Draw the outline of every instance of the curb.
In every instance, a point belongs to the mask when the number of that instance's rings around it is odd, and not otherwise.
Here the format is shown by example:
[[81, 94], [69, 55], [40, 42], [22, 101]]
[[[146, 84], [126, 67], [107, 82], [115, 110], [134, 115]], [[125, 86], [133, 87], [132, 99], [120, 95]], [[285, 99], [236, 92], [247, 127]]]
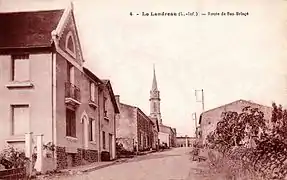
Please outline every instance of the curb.
[[100, 169], [110, 166], [117, 164], [123, 163], [127, 161], [128, 160], [123, 160], [119, 161], [115, 161], [111, 163], [95, 167], [92, 167], [88, 169], [83, 170], [79, 171], [84, 173], [85, 172], [90, 172]]

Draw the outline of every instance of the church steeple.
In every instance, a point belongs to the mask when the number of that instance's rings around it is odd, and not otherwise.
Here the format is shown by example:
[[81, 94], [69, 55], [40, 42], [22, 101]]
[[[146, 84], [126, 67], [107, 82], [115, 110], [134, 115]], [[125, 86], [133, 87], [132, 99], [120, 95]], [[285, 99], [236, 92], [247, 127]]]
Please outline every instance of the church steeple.
[[158, 91], [157, 84], [156, 76], [155, 69], [155, 65], [153, 65], [153, 80], [152, 87], [151, 91]]
[[161, 125], [162, 121], [161, 119], [160, 104], [160, 93], [157, 86], [157, 83], [155, 70], [155, 66], [153, 66], [153, 78], [152, 87], [150, 93], [150, 116], [154, 118], [157, 118]]

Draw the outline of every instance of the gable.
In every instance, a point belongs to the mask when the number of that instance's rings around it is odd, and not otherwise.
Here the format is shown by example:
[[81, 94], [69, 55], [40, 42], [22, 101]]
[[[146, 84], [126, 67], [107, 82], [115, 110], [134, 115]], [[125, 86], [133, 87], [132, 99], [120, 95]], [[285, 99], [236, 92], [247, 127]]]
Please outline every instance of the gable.
[[67, 54], [77, 63], [80, 65], [82, 65], [83, 61], [82, 56], [81, 47], [79, 39], [76, 25], [73, 13], [71, 10], [68, 15], [68, 17], [65, 21], [62, 32], [59, 36], [59, 47]]
[[171, 134], [171, 130], [170, 127], [164, 125], [160, 125], [160, 132]]
[[115, 113], [120, 113], [119, 108], [116, 101], [115, 96], [113, 92], [113, 90], [109, 80], [102, 80], [102, 83], [103, 81], [105, 87], [107, 90], [113, 105]]
[[212, 126], [221, 119], [222, 112], [226, 112], [231, 111], [239, 113], [241, 113], [243, 108], [249, 106], [253, 108], [257, 108], [264, 113], [264, 117], [267, 121], [268, 120], [271, 118], [272, 114], [272, 108], [267, 106], [262, 105], [252, 102], [244, 100], [239, 100], [232, 102], [207, 111], [202, 113], [200, 116], [200, 118], [199, 123], [204, 126], [207, 125], [212, 125]]

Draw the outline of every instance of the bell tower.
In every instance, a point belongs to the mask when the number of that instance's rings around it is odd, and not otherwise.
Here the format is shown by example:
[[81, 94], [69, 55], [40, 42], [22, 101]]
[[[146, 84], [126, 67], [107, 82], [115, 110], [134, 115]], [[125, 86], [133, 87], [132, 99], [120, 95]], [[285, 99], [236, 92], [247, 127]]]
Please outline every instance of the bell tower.
[[153, 118], [157, 118], [159, 123], [162, 124], [162, 122], [160, 110], [160, 91], [158, 90], [156, 77], [155, 70], [155, 66], [153, 66], [153, 78], [152, 87], [150, 91], [150, 100], [149, 98], [150, 104], [150, 116]]

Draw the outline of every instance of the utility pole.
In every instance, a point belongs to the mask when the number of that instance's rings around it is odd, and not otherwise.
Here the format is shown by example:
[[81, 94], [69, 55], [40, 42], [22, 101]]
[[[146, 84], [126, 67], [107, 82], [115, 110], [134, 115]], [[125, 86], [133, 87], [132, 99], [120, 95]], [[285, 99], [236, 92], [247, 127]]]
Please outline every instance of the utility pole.
[[185, 135], [185, 147], [188, 147], [187, 135]]
[[[200, 102], [202, 107], [201, 108], [201, 112], [200, 114], [204, 112], [205, 108], [204, 99], [204, 90], [202, 89], [200, 90], [195, 90], [196, 102]], [[196, 114], [195, 115], [195, 119], [196, 125], [195, 123], [196, 127], [196, 136], [198, 139], [198, 129], [197, 125]], [[202, 93], [201, 94], [199, 97], [198, 92]]]
[[196, 113], [195, 111], [192, 115], [192, 117], [195, 123], [195, 134], [197, 138], [197, 122]]
[[[195, 90], [196, 102], [201, 102], [202, 106], [202, 112], [203, 112], [205, 107], [204, 106], [204, 90], [202, 89], [200, 90]], [[198, 92], [202, 93], [201, 94], [201, 96], [198, 96]]]
[[202, 112], [204, 112], [204, 90], [202, 88]]

